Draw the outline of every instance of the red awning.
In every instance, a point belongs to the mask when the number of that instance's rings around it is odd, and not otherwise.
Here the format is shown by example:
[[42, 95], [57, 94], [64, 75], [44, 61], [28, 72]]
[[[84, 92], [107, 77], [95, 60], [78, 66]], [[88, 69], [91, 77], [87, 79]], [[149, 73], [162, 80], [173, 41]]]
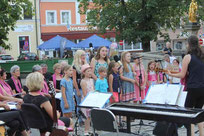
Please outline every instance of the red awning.
[[66, 32], [52, 33], [41, 33], [41, 37], [43, 41], [46, 41], [58, 35], [62, 37], [64, 37], [68, 39], [69, 40], [81, 39], [85, 39], [95, 34], [99, 36], [102, 36], [104, 38], [115, 37], [115, 31], [107, 31], [107, 33], [103, 34], [101, 34], [97, 32], [80, 31], [79, 31], [74, 31], [70, 32]]

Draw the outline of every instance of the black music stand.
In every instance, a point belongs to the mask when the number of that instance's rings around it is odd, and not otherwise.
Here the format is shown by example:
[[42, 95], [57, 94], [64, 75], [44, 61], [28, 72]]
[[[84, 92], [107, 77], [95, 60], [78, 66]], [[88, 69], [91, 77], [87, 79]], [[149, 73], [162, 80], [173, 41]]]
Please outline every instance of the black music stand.
[[78, 132], [78, 128], [80, 124], [79, 123], [79, 119], [86, 119], [85, 115], [82, 115], [84, 114], [80, 111], [82, 110], [78, 110], [78, 105], [77, 107], [78, 104], [76, 99], [76, 95], [75, 97], [76, 93], [74, 96], [75, 102], [76, 103], [75, 106], [75, 111], [76, 121], [74, 125], [74, 129], [75, 133], [76, 136], [80, 136], [76, 133]]

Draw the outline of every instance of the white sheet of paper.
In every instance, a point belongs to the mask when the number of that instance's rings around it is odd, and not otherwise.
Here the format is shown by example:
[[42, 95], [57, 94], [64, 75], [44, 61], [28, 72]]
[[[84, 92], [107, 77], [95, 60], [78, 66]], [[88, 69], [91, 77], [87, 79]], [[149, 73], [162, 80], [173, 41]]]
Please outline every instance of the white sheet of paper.
[[175, 105], [177, 101], [178, 96], [181, 89], [181, 85], [169, 84], [157, 84], [155, 85], [151, 85], [145, 98], [144, 103], [148, 103], [161, 104], [166, 104]]
[[113, 94], [109, 93], [105, 93], [95, 92], [90, 92], [84, 99], [80, 104], [80, 106], [89, 107], [95, 107], [102, 108], [111, 96]]
[[181, 85], [173, 84], [167, 84], [169, 85], [165, 84], [166, 86], [164, 97], [164, 99], [165, 97], [164, 104], [175, 105], [176, 105], [177, 99], [179, 95], [181, 89]]
[[164, 102], [164, 98], [163, 96], [165, 92], [164, 89], [165, 91], [165, 86], [163, 84], [160, 84], [156, 85], [151, 85], [145, 98], [144, 102], [147, 103], [162, 103]]
[[62, 93], [56, 93], [55, 98], [57, 99], [61, 99], [62, 95]]
[[[13, 110], [17, 109], [16, 105], [9, 102], [7, 103], [11, 110]], [[2, 107], [0, 107], [0, 110], [6, 110]]]
[[185, 102], [187, 94], [187, 91], [182, 91], [180, 94], [179, 98], [178, 99], [177, 105], [181, 107], [184, 107]]

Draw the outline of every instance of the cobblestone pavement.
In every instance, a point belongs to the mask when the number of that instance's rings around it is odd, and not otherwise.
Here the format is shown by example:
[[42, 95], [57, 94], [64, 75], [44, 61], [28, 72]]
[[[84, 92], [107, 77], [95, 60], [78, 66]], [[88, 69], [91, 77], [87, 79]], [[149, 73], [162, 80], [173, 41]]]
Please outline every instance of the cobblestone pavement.
[[[143, 121], [145, 125], [141, 126], [140, 132], [139, 134], [141, 135], [142, 136], [154, 136], [153, 134], [153, 130], [156, 123], [156, 122], [144, 120]], [[136, 120], [133, 122], [131, 122], [131, 132], [135, 134], [138, 134], [139, 129], [140, 127], [138, 124], [140, 123], [140, 120]], [[187, 136], [186, 132], [186, 128], [182, 126], [182, 127], [178, 129], [178, 136]], [[77, 133], [78, 136], [83, 136], [84, 132], [84, 125], [81, 126], [76, 129], [78, 130]], [[75, 132], [71, 133], [69, 134], [75, 136]], [[106, 133], [104, 132], [99, 132], [99, 135], [102, 134]], [[195, 130], [196, 132], [198, 129], [196, 125]], [[196, 133], [195, 136], [199, 136], [199, 133]], [[90, 131], [91, 133], [91, 128]], [[74, 118], [73, 120], [75, 120]]]

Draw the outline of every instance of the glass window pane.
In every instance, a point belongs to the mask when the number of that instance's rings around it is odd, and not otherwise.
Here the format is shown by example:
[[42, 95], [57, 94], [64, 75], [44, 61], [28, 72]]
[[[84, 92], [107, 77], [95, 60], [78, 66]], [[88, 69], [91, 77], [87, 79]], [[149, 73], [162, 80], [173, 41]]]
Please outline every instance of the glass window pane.
[[133, 45], [133, 49], [141, 49], [140, 43], [136, 43], [134, 44]]
[[69, 20], [69, 12], [62, 12], [62, 23], [68, 24]]
[[125, 50], [129, 50], [132, 49], [132, 44], [125, 43]]
[[164, 49], [165, 45], [165, 43], [163, 42], [157, 42], [156, 45], [156, 50], [159, 51]]
[[54, 20], [54, 12], [48, 12], [47, 16], [48, 14], [48, 23], [51, 24], [55, 23]]

